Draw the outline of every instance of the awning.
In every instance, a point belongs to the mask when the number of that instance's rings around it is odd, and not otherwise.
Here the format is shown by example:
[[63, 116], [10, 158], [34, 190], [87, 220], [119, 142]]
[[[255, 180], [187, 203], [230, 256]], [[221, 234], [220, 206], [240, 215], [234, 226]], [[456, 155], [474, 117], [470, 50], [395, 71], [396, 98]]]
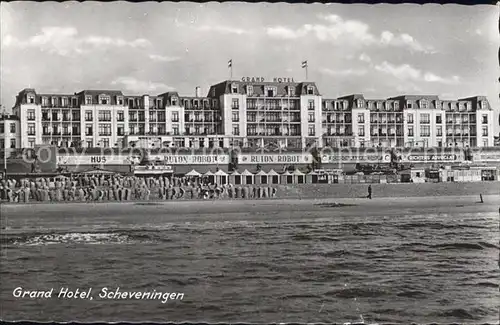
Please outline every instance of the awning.
[[204, 176], [214, 176], [214, 173], [209, 170], [207, 172], [202, 175]]
[[266, 174], [274, 176], [278, 176], [280, 174], [278, 173], [273, 169], [272, 169]]
[[287, 169], [286, 171], [281, 174], [281, 175], [288, 176], [292, 175], [292, 173], [290, 173]]
[[243, 176], [253, 176], [253, 173], [252, 173], [246, 169], [240, 174]]
[[222, 170], [220, 169], [214, 173], [214, 175], [221, 176], [227, 176], [228, 174]]
[[185, 175], [188, 176], [194, 176], [198, 177], [202, 175], [201, 174], [195, 170], [194, 169], [192, 170]]
[[230, 175], [234, 175], [237, 176], [242, 174], [240, 173], [236, 170], [234, 170], [234, 171], [230, 173]]
[[298, 176], [306, 175], [304, 173], [297, 169], [293, 172], [293, 175], [300, 175]]
[[259, 171], [259, 172], [254, 175], [259, 176], [266, 176], [269, 175], [262, 170]]

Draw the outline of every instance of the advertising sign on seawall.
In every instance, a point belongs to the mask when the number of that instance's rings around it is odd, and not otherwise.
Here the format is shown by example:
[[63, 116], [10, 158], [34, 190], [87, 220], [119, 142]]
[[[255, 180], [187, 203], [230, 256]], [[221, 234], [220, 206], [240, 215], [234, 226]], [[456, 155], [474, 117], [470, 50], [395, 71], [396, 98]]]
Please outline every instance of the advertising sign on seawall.
[[473, 153], [473, 161], [476, 162], [493, 162], [500, 163], [500, 150], [499, 150], [495, 152], [491, 152], [483, 151]]
[[161, 162], [170, 165], [208, 165], [229, 164], [229, 155], [153, 155], [148, 158], [151, 160]]
[[129, 165], [133, 163], [139, 163], [138, 158], [133, 157], [129, 156], [117, 155], [100, 155], [96, 156], [84, 155], [62, 155], [57, 157], [57, 164], [60, 165]]
[[401, 162], [407, 162], [411, 163], [420, 162], [458, 162], [463, 160], [460, 154], [454, 153], [434, 154], [436, 153], [416, 153], [414, 154], [407, 154], [401, 156]]
[[355, 154], [345, 153], [339, 153], [335, 154], [329, 154], [321, 156], [321, 162], [324, 163], [391, 163], [391, 158], [390, 154], [386, 153], [370, 153], [372, 154], [364, 153]]
[[313, 162], [313, 158], [311, 154], [239, 154], [238, 157], [238, 162], [241, 164], [310, 164]]

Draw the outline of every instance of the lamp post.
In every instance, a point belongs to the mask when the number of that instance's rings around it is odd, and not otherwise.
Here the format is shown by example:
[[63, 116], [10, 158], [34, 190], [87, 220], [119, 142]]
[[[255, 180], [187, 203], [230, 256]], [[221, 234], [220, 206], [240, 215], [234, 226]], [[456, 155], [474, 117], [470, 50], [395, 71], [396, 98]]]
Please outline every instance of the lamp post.
[[7, 139], [6, 116], [5, 107], [2, 105], [0, 105], [1, 110], [2, 108], [2, 113], [4, 129], [4, 139], [3, 149], [3, 153], [4, 171], [4, 178], [6, 178], [7, 172]]

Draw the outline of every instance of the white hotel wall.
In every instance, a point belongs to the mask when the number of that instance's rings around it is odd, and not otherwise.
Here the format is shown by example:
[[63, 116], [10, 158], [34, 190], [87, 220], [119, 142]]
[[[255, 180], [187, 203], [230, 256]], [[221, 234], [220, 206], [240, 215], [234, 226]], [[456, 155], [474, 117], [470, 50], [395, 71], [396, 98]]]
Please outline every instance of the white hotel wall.
[[[322, 146], [322, 97], [315, 95], [300, 95], [300, 103], [301, 111], [300, 109], [301, 123], [301, 136], [302, 146], [305, 147], [306, 143], [306, 138], [315, 138], [319, 146]], [[314, 114], [315, 118], [314, 123], [308, 123], [308, 114], [313, 111], [308, 109], [309, 99], [314, 101]], [[315, 128], [315, 136], [309, 136], [308, 127], [310, 124], [314, 124]]]
[[[370, 110], [363, 108], [353, 108], [351, 117], [352, 123], [352, 131], [354, 136], [355, 142], [355, 147], [360, 147], [363, 140], [366, 143], [370, 143], [371, 139], [370, 134]], [[364, 118], [364, 123], [358, 123], [358, 114], [363, 114]], [[364, 131], [364, 136], [359, 136], [359, 127], [363, 127]]]
[[[495, 128], [493, 126], [496, 121], [494, 119], [495, 116], [494, 111], [484, 110], [478, 110], [476, 113], [476, 132], [478, 141], [477, 146], [480, 147], [484, 147], [484, 140], [488, 141], [487, 142], [487, 146], [493, 146], [494, 140], [494, 132]], [[482, 128], [483, 126], [488, 126], [488, 135], [483, 137]], [[482, 120], [483, 115], [488, 115], [488, 123], [483, 125]]]
[[[438, 125], [442, 126], [442, 136], [438, 138], [442, 139], [443, 147], [446, 143], [446, 135], [445, 112], [440, 110], [432, 109], [405, 109], [403, 118], [404, 124], [404, 138], [405, 144], [411, 141], [427, 141], [427, 146], [432, 147], [437, 146], [436, 125], [436, 115], [441, 113], [442, 119], [442, 123]], [[430, 128], [430, 136], [421, 136], [420, 128], [425, 125], [428, 125]], [[430, 123], [426, 124], [421, 124], [421, 114], [429, 114]], [[408, 127], [413, 125], [413, 136], [408, 136]], [[408, 123], [408, 119], [409, 114], [413, 114], [413, 123]]]
[[[98, 104], [100, 105], [82, 105], [80, 111], [80, 125], [81, 131], [80, 139], [84, 141], [84, 146], [86, 146], [86, 140], [93, 140], [93, 146], [96, 147], [99, 142], [104, 138], [108, 138], [109, 140], [110, 147], [114, 147], [115, 143], [121, 143], [123, 137], [117, 135], [117, 128], [118, 124], [123, 124], [125, 134], [129, 132], [129, 116], [128, 107], [124, 106]], [[99, 123], [111, 124], [111, 136], [99, 136]], [[111, 121], [99, 121], [99, 111], [107, 111], [107, 110], [111, 111]], [[87, 124], [92, 124], [93, 130], [93, 135], [87, 137], [85, 128]], [[118, 114], [118, 110], [124, 111], [124, 122], [117, 122]], [[92, 111], [93, 121], [86, 121], [85, 116], [87, 111]]]

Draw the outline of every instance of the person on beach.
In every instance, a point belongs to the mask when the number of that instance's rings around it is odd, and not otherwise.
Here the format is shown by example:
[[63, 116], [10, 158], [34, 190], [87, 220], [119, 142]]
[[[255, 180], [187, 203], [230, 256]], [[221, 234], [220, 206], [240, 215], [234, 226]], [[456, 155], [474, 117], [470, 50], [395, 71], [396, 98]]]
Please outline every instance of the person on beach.
[[372, 199], [372, 188], [370, 184], [368, 187], [368, 193], [367, 197], [368, 199]]

